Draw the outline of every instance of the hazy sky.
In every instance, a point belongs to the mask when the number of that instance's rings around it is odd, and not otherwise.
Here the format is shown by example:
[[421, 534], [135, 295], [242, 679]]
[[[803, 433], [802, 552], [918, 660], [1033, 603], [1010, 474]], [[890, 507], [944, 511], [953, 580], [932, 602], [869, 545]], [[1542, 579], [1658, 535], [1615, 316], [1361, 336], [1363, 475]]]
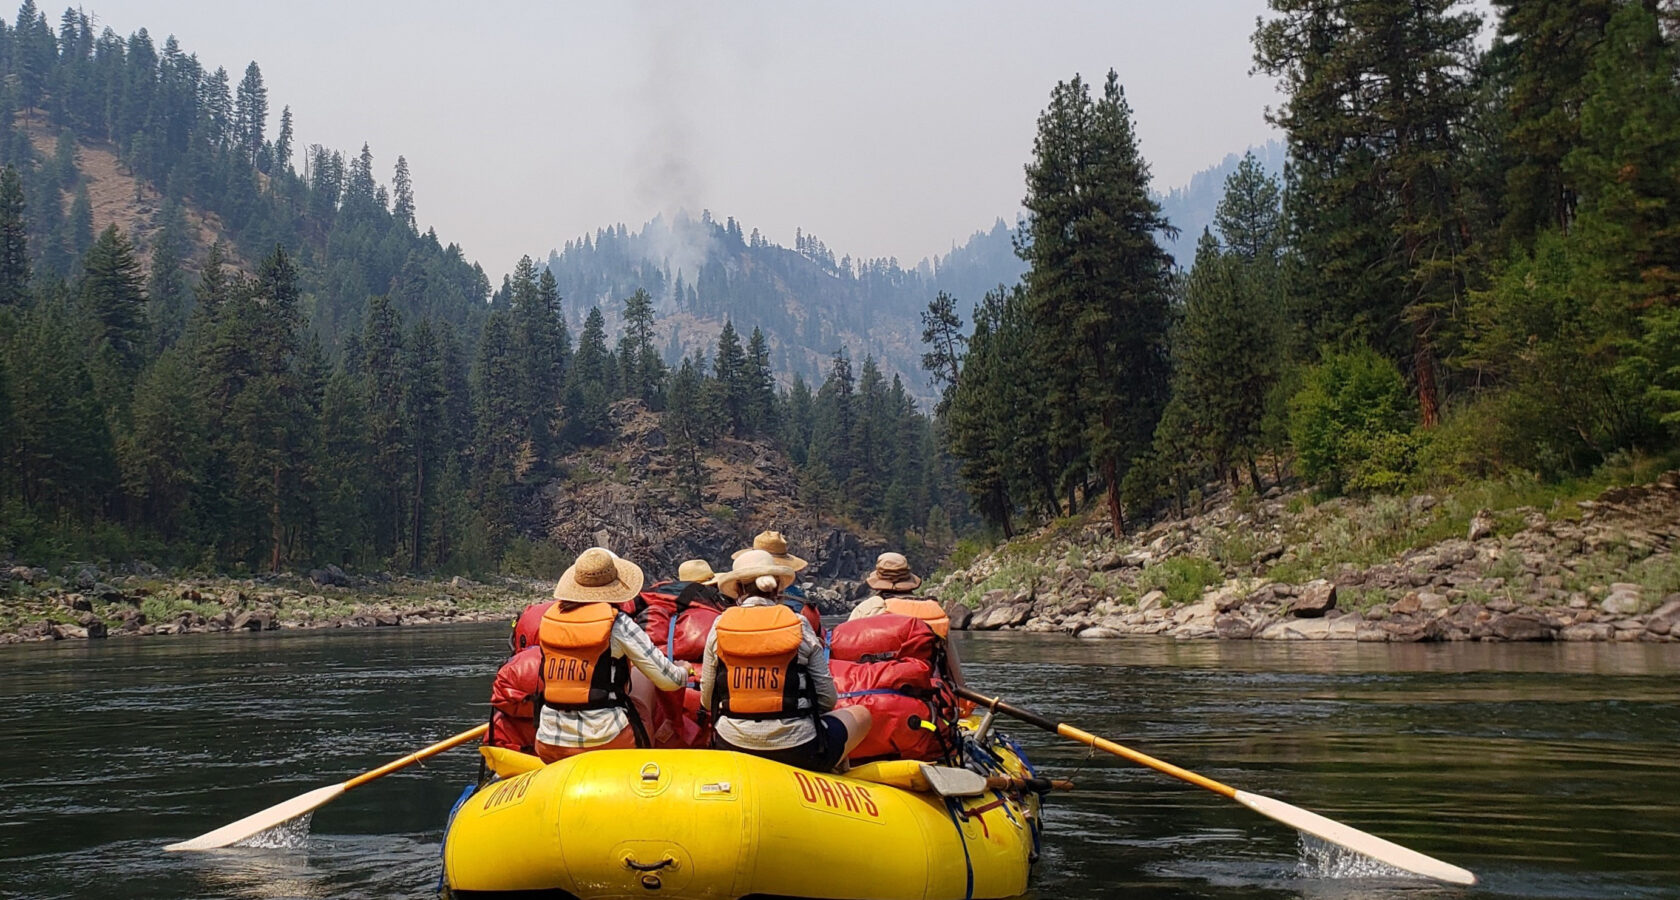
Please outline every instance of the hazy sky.
[[[421, 227], [432, 226], [498, 276], [526, 252], [538, 257], [572, 237], [621, 220], [633, 228], [661, 210], [708, 208], [791, 245], [796, 225], [818, 235], [838, 254], [898, 257], [908, 265], [1018, 210], [1037, 117], [1055, 81], [1080, 73], [1097, 82], [1115, 67], [1134, 109], [1143, 151], [1162, 190], [1233, 152], [1275, 136], [1262, 111], [1279, 100], [1271, 80], [1253, 76], [1249, 39], [1265, 0], [1160, 0], [1152, 2], [529, 3], [400, 2], [84, 0], [95, 21], [124, 35], [145, 26], [158, 46], [171, 33], [208, 68], [224, 65], [236, 84], [249, 60], [257, 60], [268, 88], [272, 137], [284, 104], [294, 110], [299, 148], [315, 142], [352, 153], [369, 142], [382, 182], [401, 153], [412, 167]], [[56, 29], [59, 6], [42, 3]]]

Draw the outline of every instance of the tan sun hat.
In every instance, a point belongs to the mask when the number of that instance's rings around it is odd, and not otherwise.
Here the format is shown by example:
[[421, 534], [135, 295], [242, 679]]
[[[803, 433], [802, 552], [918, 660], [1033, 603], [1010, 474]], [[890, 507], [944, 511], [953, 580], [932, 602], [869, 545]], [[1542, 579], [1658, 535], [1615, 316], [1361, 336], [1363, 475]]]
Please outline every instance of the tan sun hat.
[[676, 580], [683, 582], [697, 582], [707, 584], [712, 583], [716, 576], [708, 562], [702, 559], [693, 559], [682, 562], [679, 567]]
[[585, 550], [563, 574], [555, 586], [554, 597], [561, 601], [619, 603], [635, 597], [644, 583], [644, 574], [638, 566], [620, 558], [604, 548], [595, 547]]
[[894, 552], [886, 552], [879, 555], [874, 570], [864, 579], [869, 587], [879, 591], [900, 592], [913, 591], [921, 585], [923, 580], [911, 572], [908, 561], [904, 555]]
[[[807, 561], [788, 553], [788, 544], [783, 534], [777, 531], [765, 531], [755, 536], [751, 550], [763, 551], [771, 555], [776, 563], [792, 568], [796, 573], [809, 565]], [[731, 558], [738, 559], [750, 550], [741, 550], [734, 553]]]
[[784, 590], [795, 581], [796, 575], [794, 568], [779, 564], [776, 558], [767, 551], [752, 549], [743, 551], [735, 555], [733, 568], [728, 572], [717, 574], [715, 583], [721, 593], [732, 599], [739, 599], [744, 585], [762, 576], [769, 575], [777, 579], [778, 591]]

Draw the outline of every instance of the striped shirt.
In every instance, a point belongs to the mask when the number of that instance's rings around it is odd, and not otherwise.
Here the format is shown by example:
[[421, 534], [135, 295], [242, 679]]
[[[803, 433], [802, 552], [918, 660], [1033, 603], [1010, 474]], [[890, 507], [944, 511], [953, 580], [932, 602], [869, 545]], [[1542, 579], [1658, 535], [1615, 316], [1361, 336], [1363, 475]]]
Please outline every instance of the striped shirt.
[[[813, 716], [801, 716], [787, 719], [747, 720], [719, 717], [714, 725], [717, 735], [736, 747], [749, 750], [771, 750], [795, 748], [814, 739], [816, 734]], [[818, 713], [826, 713], [835, 707], [838, 697], [821, 642], [807, 620], [801, 615], [802, 639], [796, 658], [805, 668], [816, 695]], [[701, 703], [708, 710], [714, 709], [713, 692], [718, 664], [716, 623], [715, 622], [706, 643], [701, 672]], [[777, 605], [778, 601], [760, 597], [747, 597], [738, 605], [745, 607]]]
[[[561, 710], [543, 706], [537, 736], [539, 742], [561, 747], [576, 748], [596, 747], [611, 742], [630, 724], [626, 710], [618, 707], [590, 710]], [[681, 664], [673, 662], [654, 645], [646, 633], [628, 616], [620, 612], [615, 617], [610, 636], [610, 651], [613, 658], [626, 658], [660, 690], [676, 690], [687, 685], [687, 669]]]

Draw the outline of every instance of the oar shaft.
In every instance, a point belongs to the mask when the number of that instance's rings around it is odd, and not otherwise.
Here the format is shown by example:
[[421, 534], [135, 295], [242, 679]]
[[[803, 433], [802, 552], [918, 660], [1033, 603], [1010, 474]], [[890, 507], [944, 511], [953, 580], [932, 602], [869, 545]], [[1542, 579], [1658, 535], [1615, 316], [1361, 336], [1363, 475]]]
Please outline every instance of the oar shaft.
[[475, 727], [350, 779], [343, 783], [343, 788], [347, 790], [376, 779], [464, 743], [480, 738], [486, 733], [489, 727], [487, 723]]
[[966, 687], [958, 687], [958, 695], [981, 706], [996, 710], [1046, 731], [1080, 742], [1230, 798], [1234, 799], [1237, 792], [1235, 788], [1143, 753], [1094, 735], [1065, 723], [1058, 723], [1032, 712], [984, 695]]

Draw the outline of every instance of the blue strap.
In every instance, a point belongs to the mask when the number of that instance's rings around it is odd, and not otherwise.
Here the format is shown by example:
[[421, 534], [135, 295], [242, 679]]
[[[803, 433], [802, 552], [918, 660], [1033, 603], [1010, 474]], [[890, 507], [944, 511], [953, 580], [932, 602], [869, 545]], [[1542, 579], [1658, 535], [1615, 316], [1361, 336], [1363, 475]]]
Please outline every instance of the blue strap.
[[972, 861], [962, 823], [957, 814], [957, 810], [960, 806], [960, 801], [955, 798], [946, 798], [947, 812], [955, 828], [964, 852], [966, 876], [967, 881], [965, 889], [964, 900], [973, 900], [974, 888], [974, 875]]
[[678, 618], [681, 612], [674, 610], [669, 620], [669, 624], [666, 648], [666, 654], [668, 658], [675, 660], [675, 652], [674, 641]]

